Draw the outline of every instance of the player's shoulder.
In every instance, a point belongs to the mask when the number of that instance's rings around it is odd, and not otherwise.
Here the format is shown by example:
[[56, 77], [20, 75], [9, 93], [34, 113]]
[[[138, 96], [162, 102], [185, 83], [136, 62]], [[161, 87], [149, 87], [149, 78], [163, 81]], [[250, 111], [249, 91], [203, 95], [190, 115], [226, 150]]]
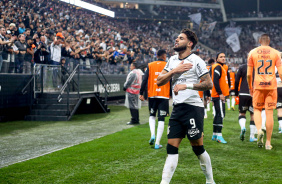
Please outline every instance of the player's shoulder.
[[250, 56], [255, 53], [256, 53], [256, 51], [260, 48], [258, 47], [257, 47], [253, 49], [249, 52], [248, 56], [249, 55]]
[[202, 58], [197, 55], [193, 53], [187, 57], [187, 59], [198, 62], [204, 62], [204, 60], [202, 60]]
[[178, 54], [174, 54], [176, 55], [171, 56], [169, 60], [170, 61], [178, 61], [179, 59], [178, 58]]
[[241, 65], [240, 64], [238, 71], [240, 70], [241, 71], [247, 68], [247, 64], [246, 63]]
[[270, 47], [273, 53], [274, 54], [278, 54], [276, 55], [280, 56], [280, 52], [277, 50], [271, 47]]

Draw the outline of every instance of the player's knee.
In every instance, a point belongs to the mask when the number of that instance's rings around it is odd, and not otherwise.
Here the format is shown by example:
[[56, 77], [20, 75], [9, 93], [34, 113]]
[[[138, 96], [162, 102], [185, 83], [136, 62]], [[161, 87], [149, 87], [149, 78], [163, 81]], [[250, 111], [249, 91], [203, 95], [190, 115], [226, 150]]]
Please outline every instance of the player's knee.
[[158, 121], [164, 121], [165, 119], [165, 117], [158, 117]]
[[167, 144], [167, 154], [178, 154], [178, 148], [173, 146], [169, 144]]
[[239, 118], [239, 120], [243, 118], [246, 119], [246, 116], [241, 114], [240, 113], [238, 120]]
[[192, 146], [193, 152], [194, 152], [196, 156], [198, 156], [205, 152], [204, 146], [203, 145], [201, 146]]

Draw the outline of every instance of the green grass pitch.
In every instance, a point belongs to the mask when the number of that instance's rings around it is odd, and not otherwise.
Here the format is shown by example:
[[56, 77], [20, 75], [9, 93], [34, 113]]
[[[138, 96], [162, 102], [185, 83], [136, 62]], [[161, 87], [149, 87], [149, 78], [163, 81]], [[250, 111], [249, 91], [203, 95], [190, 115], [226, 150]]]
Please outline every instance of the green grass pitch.
[[[0, 169], [0, 183], [24, 184], [67, 183], [120, 184], [155, 184], [160, 183], [161, 179], [162, 171], [166, 157], [166, 149], [155, 150], [148, 143], [150, 137], [150, 133], [148, 123], [120, 131], [86, 143], [81, 144], [37, 158], [5, 167]], [[278, 133], [278, 125], [275, 111], [275, 122], [272, 140], [273, 150], [268, 151], [263, 148], [258, 148], [255, 143], [249, 142], [249, 115], [247, 115], [247, 129], [245, 141], [239, 140], [240, 128], [238, 122], [238, 110], [234, 111], [226, 111], [226, 117], [224, 121], [223, 135], [228, 144], [222, 144], [211, 141], [212, 131], [212, 117], [211, 112], [208, 112], [208, 119], [205, 120], [204, 131], [204, 142], [205, 148], [210, 155], [212, 162], [214, 177], [217, 184], [282, 184], [282, 177], [281, 173], [282, 169], [282, 135]], [[200, 168], [198, 159], [194, 154], [187, 139], [183, 139], [179, 149], [179, 163], [170, 184], [201, 184], [205, 183], [205, 178]], [[129, 110], [124, 107], [110, 107], [111, 111], [110, 116], [106, 114], [99, 114], [99, 117], [105, 121], [110, 120], [112, 115], [124, 119], [129, 118]], [[168, 122], [168, 118], [166, 118], [166, 124], [161, 144], [165, 146], [167, 141], [166, 134], [166, 130]], [[88, 119], [92, 115], [80, 115], [74, 117], [71, 122], [76, 121], [81, 118]], [[13, 131], [13, 127], [9, 127], [9, 123], [5, 123], [5, 125], [1, 125], [2, 130]], [[142, 107], [141, 111], [147, 114], [147, 107]], [[14, 129], [24, 129], [23, 123]], [[29, 124], [31, 122], [21, 122]], [[123, 116], [128, 113], [127, 117]]]

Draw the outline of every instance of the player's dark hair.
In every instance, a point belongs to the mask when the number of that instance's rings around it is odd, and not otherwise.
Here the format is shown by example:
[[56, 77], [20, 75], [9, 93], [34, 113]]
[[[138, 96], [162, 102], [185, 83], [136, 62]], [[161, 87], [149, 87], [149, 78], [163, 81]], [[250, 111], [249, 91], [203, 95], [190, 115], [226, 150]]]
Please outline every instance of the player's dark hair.
[[224, 52], [218, 52], [216, 55], [216, 61], [218, 59], [219, 55], [223, 53], [224, 55]]
[[198, 41], [197, 35], [192, 31], [190, 29], [186, 28], [187, 29], [184, 29], [180, 32], [183, 33], [187, 36], [187, 37], [193, 44], [191, 48], [191, 50], [194, 49], [194, 48], [196, 45]]
[[265, 33], [261, 35], [260, 38], [263, 38], [268, 37], [269, 38], [270, 37], [269, 34]]
[[161, 49], [161, 51], [160, 49], [157, 53], [157, 57], [160, 57], [164, 54], [166, 54], [166, 51]]
[[216, 63], [214, 62], [216, 61], [212, 58], [208, 60], [208, 64]]
[[134, 62], [134, 63], [131, 64], [136, 68], [138, 68], [137, 63]]

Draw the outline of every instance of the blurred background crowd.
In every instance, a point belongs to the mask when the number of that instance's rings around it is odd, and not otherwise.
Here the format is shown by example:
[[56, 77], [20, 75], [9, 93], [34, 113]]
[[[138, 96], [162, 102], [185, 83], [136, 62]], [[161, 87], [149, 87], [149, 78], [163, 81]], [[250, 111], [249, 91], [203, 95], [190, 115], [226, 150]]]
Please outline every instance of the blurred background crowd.
[[[201, 57], [206, 61], [215, 56], [215, 52], [222, 51], [226, 53], [231, 66], [236, 69], [239, 64], [246, 61], [247, 53], [257, 45], [251, 33], [258, 31], [268, 32], [271, 37], [271, 46], [282, 51], [282, 23], [251, 23], [253, 24], [243, 23], [238, 25], [241, 29], [241, 33], [239, 36], [241, 43], [241, 50], [234, 53], [226, 42], [226, 38], [224, 30], [225, 24], [217, 24], [209, 37], [203, 37], [201, 29], [184, 21], [188, 19], [188, 15], [195, 13], [202, 13], [202, 23], [208, 23], [212, 21], [222, 21], [222, 15], [220, 9], [197, 8], [162, 6], [152, 6], [152, 11], [148, 12], [144, 9], [138, 9], [128, 6], [128, 8], [120, 8], [114, 5], [110, 6], [102, 5], [103, 6], [115, 11], [117, 18], [113, 18], [107, 17], [57, 1], [37, 0], [2, 0], [0, 3], [0, 37], [1, 41], [0, 46], [0, 73], [32, 73], [34, 63], [60, 65], [63, 58], [70, 72], [79, 63], [83, 72], [91, 72], [94, 66], [99, 66], [104, 73], [109, 74], [125, 74], [129, 71], [129, 66], [133, 61], [145, 66], [149, 62], [156, 60], [156, 52], [160, 49], [165, 49], [169, 57], [174, 54], [173, 47], [174, 41], [181, 29], [191, 27], [197, 34], [201, 43], [197, 46], [195, 50], [199, 51]], [[279, 16], [282, 12], [259, 12], [264, 16]], [[197, 2], [213, 3], [216, 1], [210, 0], [193, 0]], [[236, 17], [243, 14], [227, 14], [227, 16]], [[101, 3], [88, 0], [87, 2], [100, 5]]]

